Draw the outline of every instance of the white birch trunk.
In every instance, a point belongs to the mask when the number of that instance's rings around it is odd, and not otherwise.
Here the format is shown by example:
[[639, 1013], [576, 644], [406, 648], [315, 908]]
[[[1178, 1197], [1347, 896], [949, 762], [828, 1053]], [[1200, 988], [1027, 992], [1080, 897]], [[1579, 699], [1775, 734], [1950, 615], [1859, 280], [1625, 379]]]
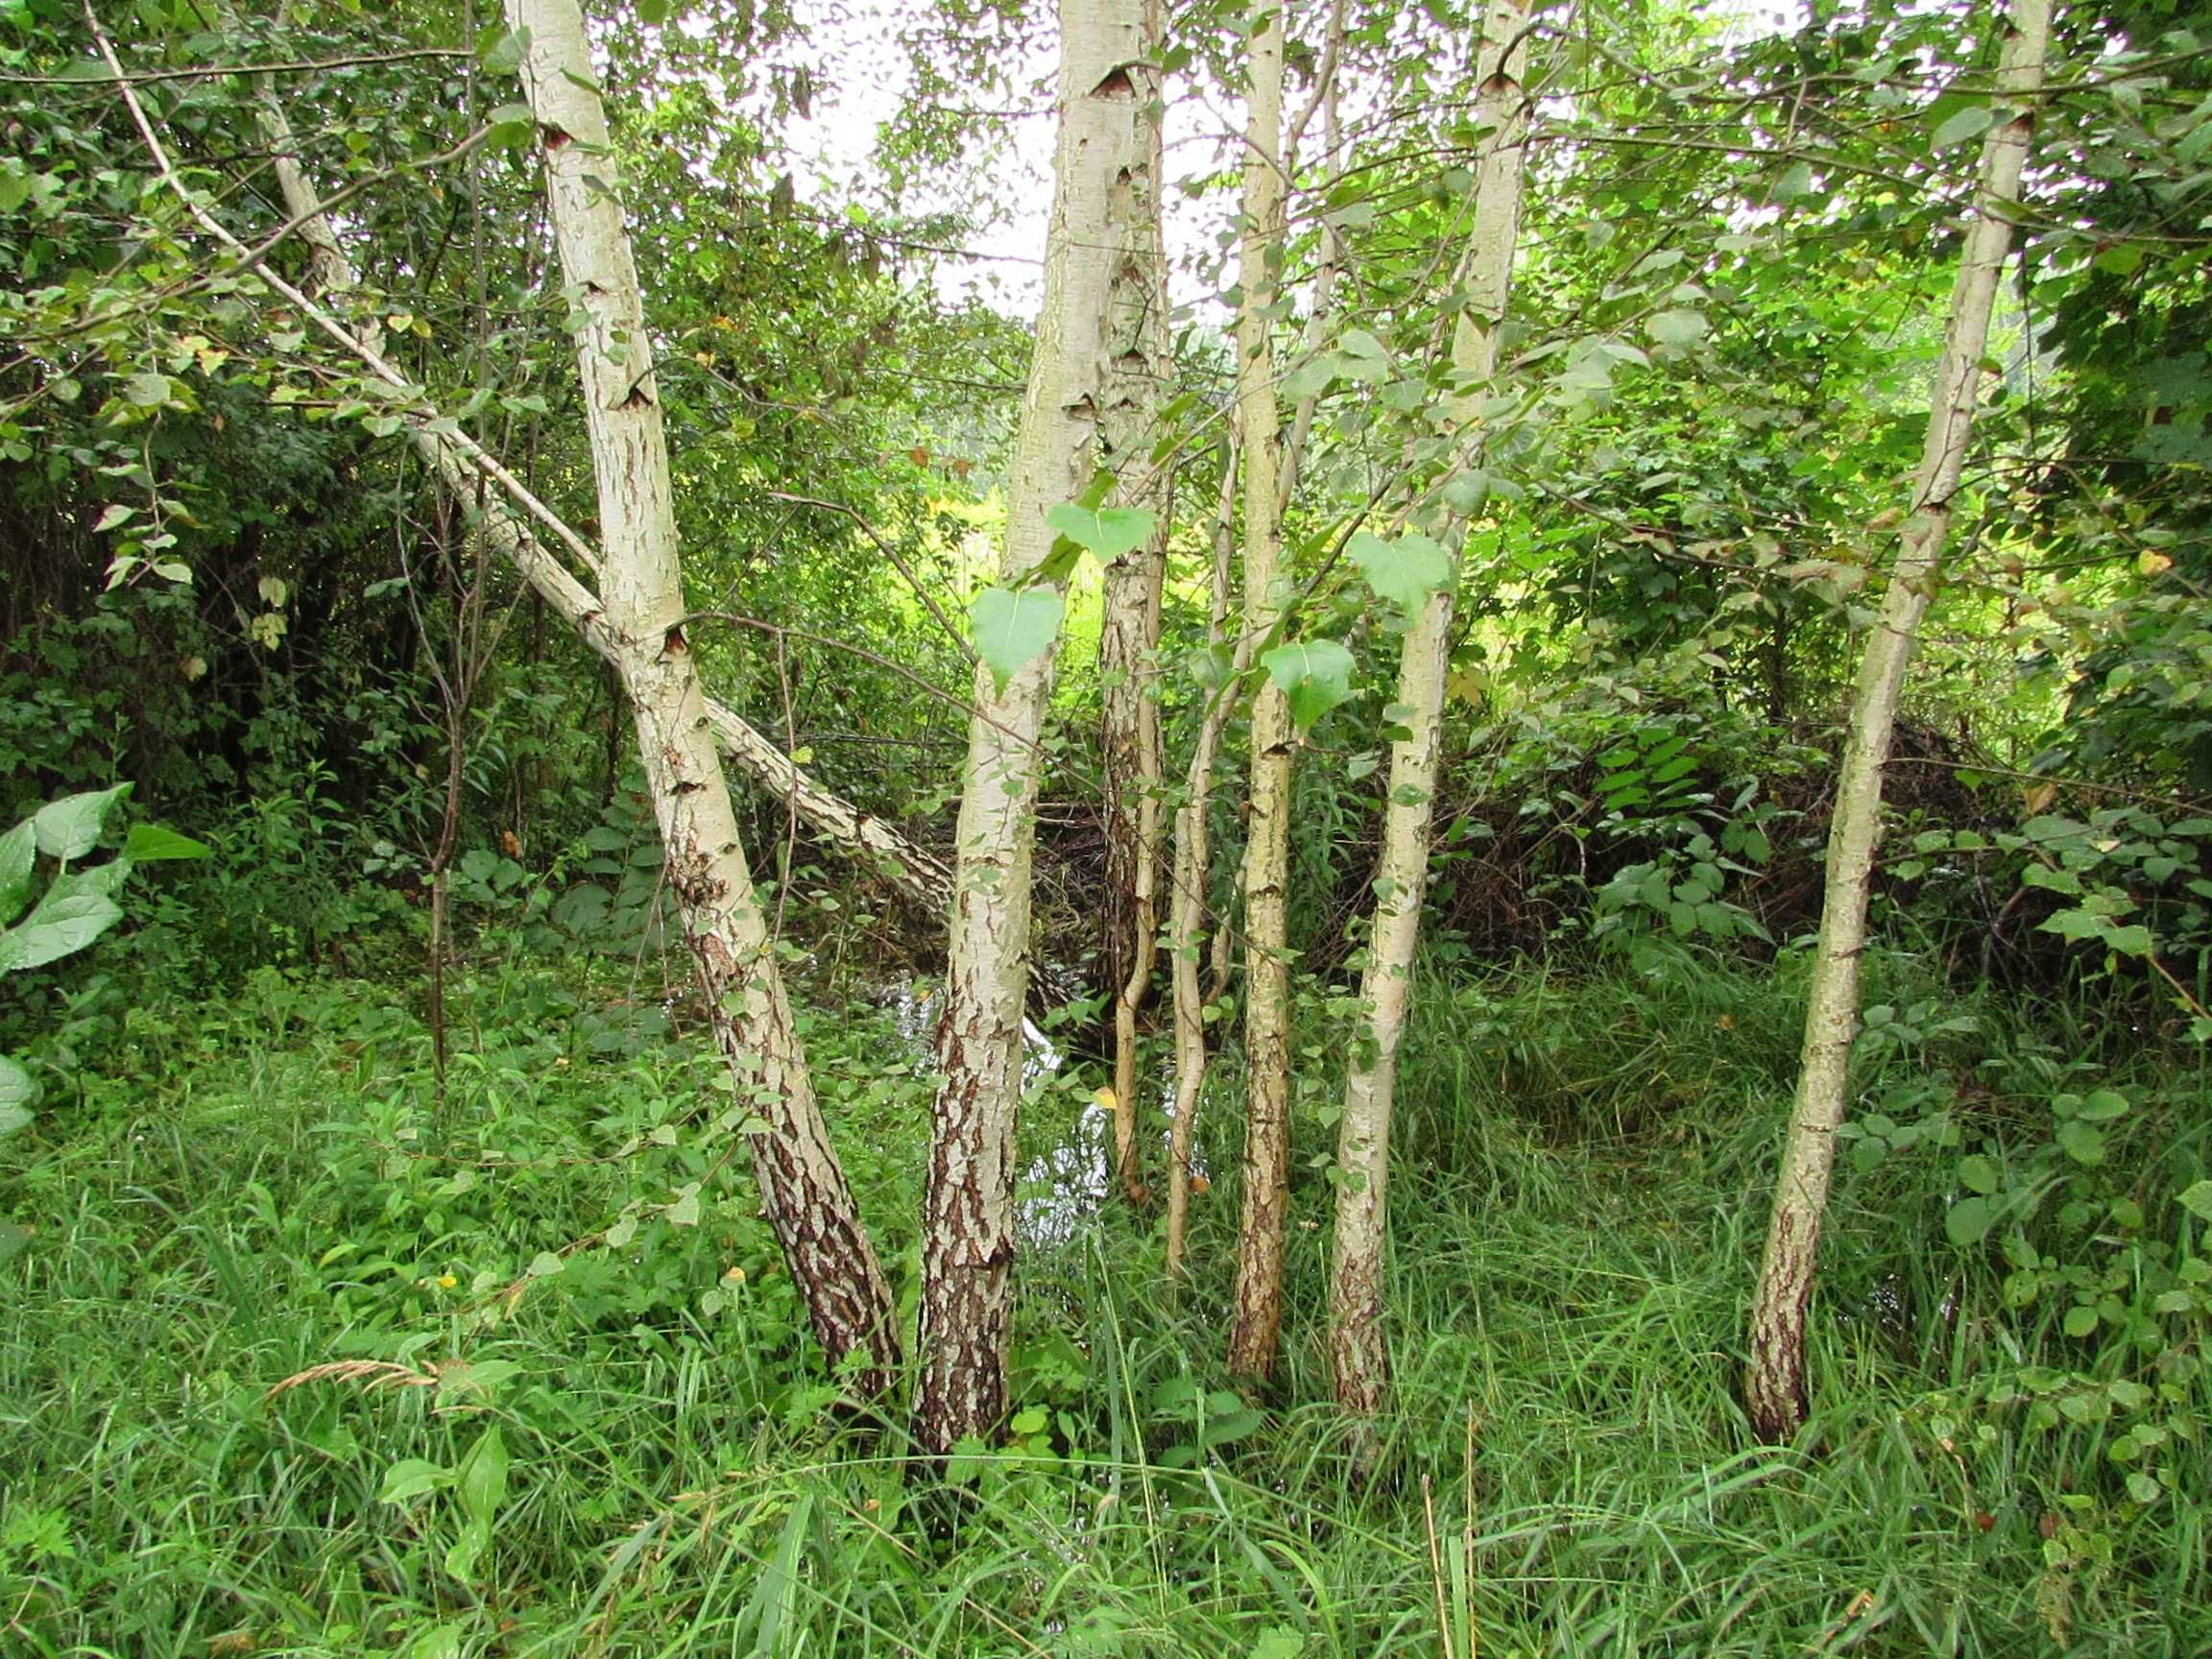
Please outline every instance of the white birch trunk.
[[1765, 1441], [1786, 1440], [1803, 1422], [1810, 1404], [1805, 1345], [1806, 1318], [1834, 1162], [1836, 1133], [1845, 1115], [1849, 1060], [1859, 1022], [1859, 969], [1882, 801], [1882, 774], [1889, 749], [1904, 678], [1936, 582], [1971, 434], [1996, 292], [2011, 242], [2010, 220], [2032, 137], [2033, 103], [2045, 75], [2052, 0], [2014, 0], [1998, 77], [2002, 96], [2014, 106], [1985, 135], [1978, 188], [1955, 288], [1928, 432], [1880, 617], [1867, 636], [1850, 710], [1829, 836], [1822, 918], [1809, 996], [1800, 1070], [1751, 1317], [1744, 1397], [1754, 1431]]
[[[1253, 641], [1240, 637], [1227, 683], [1214, 690], [1202, 719], [1187, 773], [1183, 802], [1177, 809], [1173, 871], [1170, 886], [1170, 965], [1173, 998], [1175, 1092], [1170, 1129], [1165, 1264], [1170, 1277], [1181, 1274], [1186, 1252], [1195, 1118], [1209, 1065], [1201, 977], [1212, 857], [1209, 815], [1214, 772], [1221, 735], [1236, 702], [1236, 686], [1249, 665]], [[1211, 643], [1220, 645], [1226, 633], [1239, 445], [1232, 444], [1226, 453], [1215, 521]]]
[[[1362, 1023], [1354, 1040], [1340, 1123], [1329, 1339], [1336, 1397], [1346, 1411], [1369, 1415], [1381, 1407], [1389, 1376], [1385, 1309], [1389, 1149], [1398, 1053], [1406, 1025], [1429, 857], [1456, 572], [1453, 581], [1429, 598], [1404, 638], [1398, 693], [1406, 735], [1393, 744], [1367, 968], [1362, 975]], [[1485, 10], [1478, 58], [1477, 121], [1483, 133], [1477, 161], [1472, 238], [1459, 273], [1466, 304], [1455, 325], [1453, 346], [1454, 391], [1446, 414], [1456, 430], [1473, 426], [1498, 370], [1501, 327], [1508, 301], [1524, 193], [1527, 97], [1524, 84], [1528, 10], [1522, 0], [1492, 0]], [[1479, 462], [1479, 443], [1465, 445]]]
[[[812, 830], [891, 882], [910, 902], [935, 918], [950, 903], [951, 874], [945, 864], [887, 825], [822, 787], [769, 739], [725, 706], [709, 699], [706, 707], [723, 754], [758, 787], [791, 805]], [[412, 428], [414, 445], [443, 488], [481, 517], [481, 532], [553, 610], [603, 659], [616, 663], [616, 646], [596, 599], [538, 539], [523, 517], [483, 487], [508, 493], [513, 483], [463, 436], [419, 421]], [[271, 148], [281, 198], [307, 246], [317, 290], [329, 301], [340, 302], [359, 280], [298, 156], [295, 135], [282, 107], [265, 88], [259, 96], [262, 129]], [[382, 328], [373, 314], [355, 320], [325, 316], [325, 325], [339, 335], [381, 382], [404, 389], [406, 378], [385, 359]], [[561, 525], [554, 533], [595, 573], [600, 558], [579, 533]], [[551, 513], [532, 497], [522, 504], [541, 522], [555, 524]]]
[[639, 747], [664, 846], [667, 876], [737, 1094], [770, 1127], [753, 1139], [764, 1210], [832, 1362], [853, 1362], [856, 1384], [871, 1397], [889, 1392], [898, 1358], [894, 1302], [820, 1117], [777, 966], [773, 939], [747, 866], [683, 619], [685, 613], [664, 434], [639, 288], [614, 181], [616, 171], [578, 0], [508, 0], [510, 25], [529, 33], [524, 77], [547, 180], [550, 217], [566, 284], [583, 320], [575, 338], [602, 532], [603, 616], [635, 713]]
[[1139, 1019], [1153, 980], [1156, 953], [1163, 777], [1158, 659], [1169, 518], [1168, 469], [1153, 459], [1158, 413], [1169, 376], [1166, 275], [1161, 206], [1163, 89], [1158, 70], [1164, 19], [1162, 0], [1144, 0], [1141, 66], [1132, 70], [1141, 102], [1145, 164], [1127, 180], [1129, 238], [1115, 270], [1110, 301], [1115, 339], [1099, 434], [1100, 464], [1121, 479], [1118, 501], [1154, 512], [1158, 525], [1149, 542], [1114, 560], [1105, 570], [1099, 656], [1106, 843], [1102, 957], [1114, 1001], [1114, 1166], [1124, 1193], [1135, 1204], [1148, 1201], [1140, 1144]]
[[[1242, 878], [1245, 901], [1247, 1121], [1242, 1162], [1242, 1202], [1228, 1363], [1239, 1375], [1265, 1379], [1275, 1366], [1280, 1330], [1288, 1170], [1289, 1030], [1286, 894], [1294, 733], [1286, 694], [1269, 679], [1254, 694], [1248, 841]], [[1283, 10], [1277, 6], [1251, 39], [1237, 331], [1238, 395], [1244, 472], [1244, 636], [1262, 641], [1276, 629], [1284, 610], [1280, 520], [1280, 424], [1268, 311], [1278, 291], [1285, 238], [1282, 119], [1285, 29]]]
[[[964, 1436], [990, 1432], [1005, 1410], [1016, 1224], [1014, 1191], [1039, 740], [1049, 700], [1056, 643], [999, 685], [988, 665], [977, 666], [960, 819], [945, 1005], [935, 1038], [939, 1073], [926, 1202], [916, 1437], [926, 1452], [945, 1455]], [[1082, 494], [1097, 463], [1107, 400], [1129, 391], [1113, 373], [1115, 276], [1147, 233], [1131, 212], [1151, 156], [1143, 134], [1157, 68], [1143, 62], [1143, 0], [1063, 0], [1058, 147], [1043, 303], [1011, 483], [1001, 581], [1010, 588], [1031, 583], [1056, 540], [1044, 514]]]

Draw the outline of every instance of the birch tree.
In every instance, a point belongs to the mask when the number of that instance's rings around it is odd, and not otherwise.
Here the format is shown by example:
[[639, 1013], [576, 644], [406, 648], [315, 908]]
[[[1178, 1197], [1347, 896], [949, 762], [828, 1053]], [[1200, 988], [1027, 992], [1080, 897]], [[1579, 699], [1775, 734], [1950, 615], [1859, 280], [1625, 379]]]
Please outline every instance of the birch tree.
[[[1124, 1193], [1135, 1203], [1145, 1195], [1139, 1140], [1138, 1021], [1154, 977], [1160, 872], [1163, 763], [1158, 675], [1170, 472], [1152, 453], [1157, 445], [1157, 416], [1169, 374], [1166, 266], [1159, 186], [1162, 171], [1162, 105], [1155, 74], [1141, 112], [1145, 165], [1129, 180], [1131, 236], [1114, 273], [1110, 304], [1114, 333], [1128, 348], [1112, 358], [1099, 436], [1101, 458], [1122, 480], [1121, 501], [1155, 514], [1153, 534], [1105, 565], [1099, 655], [1106, 842], [1102, 959], [1114, 1007], [1114, 1166]], [[1164, 18], [1161, 0], [1145, 0], [1142, 55], [1147, 63], [1159, 60]]]
[[[531, 528], [534, 521], [596, 578], [602, 565], [598, 550], [449, 423], [430, 412], [410, 423], [415, 446], [437, 482], [479, 518], [478, 531], [587, 645], [617, 667], [618, 649], [596, 598]], [[722, 756], [758, 787], [790, 806], [811, 830], [889, 881], [910, 904], [938, 915], [950, 903], [951, 873], [944, 862], [884, 822], [823, 787], [770, 739], [726, 706], [709, 698], [706, 708]], [[281, 199], [306, 248], [316, 288], [325, 301], [339, 307], [359, 289], [359, 277], [302, 163], [289, 115], [265, 85], [256, 91], [257, 122], [269, 146]], [[385, 387], [414, 395], [417, 391], [385, 357], [383, 332], [373, 309], [353, 320], [294, 295], [292, 299]], [[214, 221], [203, 219], [239, 252], [246, 251]]]
[[[1456, 562], [1426, 536], [1407, 535], [1391, 543], [1370, 537], [1364, 562], [1371, 583], [1407, 612], [1397, 693], [1403, 732], [1392, 750], [1359, 1028], [1354, 1037], [1339, 1131], [1329, 1340], [1336, 1398], [1345, 1410], [1365, 1415], [1380, 1408], [1388, 1381], [1384, 1286], [1390, 1137], [1398, 1055], [1406, 1026], [1428, 869], [1439, 740], [1458, 571]], [[1498, 373], [1502, 325], [1507, 308], [1524, 190], [1527, 99], [1524, 84], [1528, 13], [1521, 0], [1493, 0], [1485, 11], [1477, 61], [1476, 125], [1482, 134], [1475, 170], [1473, 233], [1458, 276], [1463, 307], [1454, 326], [1452, 395], [1444, 407], [1449, 426], [1476, 434], [1459, 446], [1479, 465], [1480, 407]]]
[[[1251, 664], [1252, 640], [1239, 637], [1225, 683], [1214, 690], [1201, 719], [1176, 813], [1168, 933], [1172, 996], [1174, 1094], [1169, 1141], [1165, 1264], [1170, 1276], [1181, 1273], [1186, 1250], [1194, 1127], [1209, 1064], [1201, 974], [1212, 855], [1210, 816], [1212, 786], [1221, 736], [1236, 702], [1235, 689]], [[1226, 445], [1215, 517], [1210, 645], [1217, 651], [1226, 638], [1239, 445]]]
[[938, 1088], [926, 1197], [916, 1436], [926, 1452], [945, 1454], [963, 1436], [987, 1431], [1004, 1412], [1015, 1234], [1016, 1150], [1040, 739], [1048, 705], [1069, 565], [1078, 547], [1111, 560], [1153, 534], [1149, 514], [1105, 507], [1096, 477], [1138, 423], [1127, 408], [1142, 378], [1117, 373], [1116, 357], [1143, 348], [1124, 331], [1144, 321], [1117, 301], [1141, 289], [1122, 275], [1147, 257], [1154, 220], [1138, 205], [1151, 197], [1148, 107], [1158, 99], [1159, 67], [1147, 60], [1144, 0], [1063, 0], [1055, 184], [1041, 312], [1012, 472], [999, 582], [977, 597], [974, 611], [978, 657], [960, 811], [945, 1004], [935, 1035]]
[[638, 745], [664, 848], [667, 878], [740, 1104], [767, 1123], [753, 1141], [763, 1207], [824, 1346], [868, 1396], [888, 1393], [899, 1358], [894, 1302], [819, 1112], [774, 954], [774, 942], [745, 857], [687, 636], [667, 453], [649, 336], [582, 13], [575, 0], [508, 0], [509, 25], [528, 37], [523, 76], [546, 179], [550, 217], [568, 296], [600, 517], [603, 617], [634, 712]]
[[[1244, 866], [1247, 1103], [1238, 1242], [1228, 1363], [1236, 1373], [1262, 1379], [1273, 1371], [1280, 1331], [1288, 1169], [1289, 1025], [1286, 896], [1294, 732], [1286, 692], [1270, 679], [1253, 693], [1248, 834]], [[1285, 222], [1282, 131], [1285, 30], [1283, 10], [1276, 6], [1251, 37], [1237, 328], [1237, 392], [1243, 471], [1243, 631], [1248, 640], [1261, 641], [1276, 632], [1285, 609], [1281, 563], [1280, 435], [1270, 313], [1280, 282]]]
[[2052, 0], [2015, 0], [2007, 23], [1997, 90], [2005, 107], [1987, 131], [1941, 356], [1924, 450], [1903, 518], [1899, 544], [1880, 615], [1867, 636], [1852, 698], [1828, 841], [1822, 915], [1809, 994], [1800, 1070], [1750, 1321], [1744, 1396], [1754, 1431], [1763, 1440], [1783, 1440], [1800, 1427], [1810, 1406], [1804, 1334], [1839, 1129], [1845, 1116], [1849, 1061], [1859, 1023], [1859, 963], [1864, 946], [1869, 879], [1880, 823], [1883, 769], [1889, 751], [1905, 672], [1937, 583], [1942, 553], [1972, 432], [1994, 301], [2012, 236], [2011, 213], [2016, 204], [2048, 52]]

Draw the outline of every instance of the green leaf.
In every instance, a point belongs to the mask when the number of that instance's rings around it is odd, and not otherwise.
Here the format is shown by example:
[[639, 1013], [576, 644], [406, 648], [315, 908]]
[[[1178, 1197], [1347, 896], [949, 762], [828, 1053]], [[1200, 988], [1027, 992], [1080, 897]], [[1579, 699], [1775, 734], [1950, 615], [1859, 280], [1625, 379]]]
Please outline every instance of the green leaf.
[[1342, 370], [1344, 360], [1335, 352], [1319, 352], [1306, 359], [1285, 376], [1281, 385], [1282, 395], [1293, 402], [1302, 402], [1308, 398], [1319, 397]]
[[2084, 1338], [2094, 1334], [2099, 1324], [2099, 1315], [2095, 1306], [2078, 1305], [2068, 1310], [2062, 1322], [2065, 1334], [2075, 1338]]
[[0, 1055], [0, 1137], [28, 1125], [34, 1116], [29, 1108], [37, 1095], [37, 1084], [27, 1069], [11, 1057]]
[[2078, 1119], [2070, 1119], [2059, 1124], [2056, 1136], [2057, 1143], [2074, 1161], [2085, 1166], [2099, 1165], [2104, 1160], [2105, 1146], [2103, 1133], [2090, 1124]]
[[1955, 112], [1936, 128], [1932, 140], [1935, 151], [1941, 151], [1981, 135], [1994, 124], [1995, 113], [1988, 106], [1971, 105]]
[[109, 810], [132, 786], [128, 782], [104, 790], [65, 796], [41, 807], [32, 820], [39, 852], [60, 859], [75, 859], [93, 850]]
[[2073, 1116], [2087, 1121], [2097, 1122], [2109, 1121], [2126, 1116], [2133, 1109], [2127, 1097], [2114, 1091], [2106, 1089], [2095, 1091], [2081, 1100], [2075, 1109]]
[[1351, 537], [1346, 550], [1377, 595], [1398, 606], [1411, 616], [1431, 594], [1442, 589], [1453, 580], [1454, 565], [1450, 554], [1435, 540], [1418, 533], [1406, 533], [1388, 541], [1364, 530]]
[[1158, 523], [1154, 513], [1137, 508], [1094, 508], [1068, 501], [1049, 509], [1045, 516], [1047, 525], [1063, 537], [1094, 555], [1103, 564], [1148, 543]]
[[132, 375], [124, 384], [125, 397], [134, 406], [151, 409], [165, 406], [174, 397], [174, 383], [167, 375], [150, 372]]
[[28, 902], [35, 884], [34, 876], [36, 851], [33, 820], [26, 820], [0, 838], [0, 927], [12, 923]]
[[2212, 1179], [2200, 1179], [2177, 1195], [2177, 1202], [2200, 1220], [2212, 1221]]
[[1658, 312], [1647, 321], [1646, 329], [1657, 343], [1665, 347], [1686, 349], [1695, 346], [1705, 338], [1711, 328], [1705, 313], [1691, 309], [1678, 308]]
[[1346, 331], [1338, 341], [1336, 372], [1348, 378], [1378, 382], [1391, 373], [1391, 356], [1387, 349], [1376, 336], [1365, 330], [1354, 328]]
[[1995, 1208], [1987, 1197], [1977, 1195], [1961, 1199], [1950, 1208], [1945, 1220], [1946, 1235], [1954, 1246], [1964, 1248], [1976, 1244], [1985, 1237], [1995, 1220]]
[[1355, 664], [1351, 652], [1338, 642], [1325, 639], [1286, 644], [1266, 653], [1261, 661], [1274, 684], [1286, 694], [1294, 724], [1301, 733], [1309, 730], [1324, 713], [1350, 698], [1352, 691], [1350, 681]]
[[50, 895], [20, 926], [0, 934], [0, 973], [10, 973], [43, 966], [88, 947], [123, 917], [121, 909], [110, 900], [92, 893], [76, 893], [55, 900]]
[[445, 1468], [418, 1458], [400, 1459], [389, 1468], [379, 1492], [379, 1502], [402, 1503], [423, 1495], [446, 1483], [452, 1478]]
[[134, 863], [208, 857], [212, 851], [205, 845], [161, 826], [151, 824], [133, 824], [129, 830], [123, 855]]
[[1995, 1193], [2000, 1184], [2000, 1175], [1994, 1163], [1985, 1156], [1971, 1155], [1960, 1160], [1957, 1169], [1960, 1183], [1971, 1192], [1985, 1195]]
[[978, 656], [992, 672], [998, 691], [1003, 693], [1012, 678], [1052, 647], [1066, 608], [1060, 595], [1049, 588], [1007, 589], [994, 586], [977, 593], [971, 610], [972, 628]]
[[457, 1470], [457, 1493], [462, 1513], [469, 1521], [489, 1527], [496, 1518], [505, 1496], [510, 1460], [499, 1427], [494, 1422], [473, 1444]]
[[527, 28], [503, 33], [494, 24], [480, 36], [479, 57], [486, 70], [493, 75], [513, 75], [518, 72], [526, 57], [530, 36]]
[[564, 1270], [565, 1264], [563, 1258], [549, 1251], [541, 1251], [534, 1257], [527, 1269], [527, 1278], [536, 1279], [557, 1276]]

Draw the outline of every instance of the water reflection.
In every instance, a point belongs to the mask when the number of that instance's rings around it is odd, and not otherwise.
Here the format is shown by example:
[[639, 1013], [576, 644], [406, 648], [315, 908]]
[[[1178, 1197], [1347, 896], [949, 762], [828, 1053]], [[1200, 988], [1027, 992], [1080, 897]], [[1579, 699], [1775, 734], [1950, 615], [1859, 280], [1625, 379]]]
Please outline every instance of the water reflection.
[[[1109, 1187], [1109, 1116], [1094, 1099], [1083, 1107], [1069, 1131], [1022, 1165], [1017, 1191], [1019, 1223], [1023, 1244], [1034, 1250], [1053, 1250], [1078, 1241], [1106, 1198]], [[929, 978], [906, 977], [882, 986], [878, 998], [891, 1013], [899, 1037], [907, 1046], [917, 1076], [933, 1070], [933, 1039], [940, 1008], [941, 987]], [[1031, 1021], [1024, 1019], [1022, 1079], [1025, 1105], [1034, 1105], [1040, 1094], [1057, 1083], [1067, 1062], [1064, 1052]]]

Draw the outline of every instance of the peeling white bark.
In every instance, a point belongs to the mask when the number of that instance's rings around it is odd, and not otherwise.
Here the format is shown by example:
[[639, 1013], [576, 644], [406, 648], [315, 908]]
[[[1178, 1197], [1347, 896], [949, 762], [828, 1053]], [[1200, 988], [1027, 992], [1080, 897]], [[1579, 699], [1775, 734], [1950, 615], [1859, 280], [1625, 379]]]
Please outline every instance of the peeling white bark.
[[1172, 370], [1167, 336], [1166, 269], [1161, 212], [1163, 86], [1158, 67], [1164, 20], [1161, 0], [1144, 0], [1141, 64], [1134, 67], [1144, 143], [1143, 162], [1121, 186], [1128, 200], [1117, 212], [1127, 235], [1113, 274], [1109, 301], [1113, 333], [1099, 432], [1100, 463], [1120, 480], [1117, 501], [1154, 512], [1158, 525], [1150, 541], [1109, 563], [1104, 577], [1099, 658], [1106, 845], [1102, 956], [1115, 1005], [1114, 1166], [1124, 1193], [1134, 1204], [1147, 1201], [1140, 1142], [1139, 1019], [1154, 976], [1161, 854], [1162, 756], [1158, 656], [1170, 510], [1167, 466], [1153, 459], [1160, 407]]
[[1743, 1397], [1755, 1431], [1766, 1441], [1787, 1440], [1803, 1422], [1810, 1405], [1805, 1344], [1806, 1318], [1834, 1163], [1836, 1133], [1845, 1117], [1849, 1060], [1859, 1022], [1859, 962], [1864, 944], [1870, 873], [1880, 828], [1882, 782], [1906, 671], [1932, 597], [1972, 431], [1996, 291], [2011, 246], [2011, 212], [2017, 200], [2049, 47], [2051, 0], [2014, 0], [1998, 76], [2001, 97], [2014, 107], [1985, 135], [1978, 187], [1955, 289], [1927, 436], [1881, 615], [1867, 636], [1849, 714], [1828, 844], [1822, 918], [1809, 996], [1800, 1070], [1751, 1317]]
[[[1389, 1150], [1398, 1052], [1404, 1035], [1429, 861], [1439, 739], [1457, 570], [1452, 583], [1431, 596], [1403, 639], [1398, 694], [1406, 735], [1393, 744], [1359, 1030], [1354, 1041], [1340, 1121], [1329, 1345], [1337, 1401], [1349, 1412], [1368, 1415], [1381, 1407], [1389, 1378], [1385, 1305]], [[1499, 364], [1500, 332], [1508, 302], [1523, 203], [1527, 115], [1526, 44], [1528, 12], [1524, 0], [1492, 0], [1485, 10], [1478, 57], [1477, 124], [1483, 133], [1476, 166], [1473, 232], [1458, 275], [1466, 304], [1455, 326], [1452, 356], [1454, 388], [1445, 407], [1449, 424], [1459, 432], [1478, 425], [1480, 399], [1492, 390]], [[1479, 440], [1462, 445], [1479, 461]]]
[[[414, 445], [441, 485], [481, 517], [481, 531], [541, 598], [601, 657], [615, 663], [617, 654], [598, 599], [575, 578], [530, 526], [535, 519], [596, 576], [600, 568], [600, 554], [465, 436], [431, 421], [418, 421], [411, 427]], [[884, 823], [824, 788], [757, 729], [711, 698], [706, 706], [723, 754], [757, 786], [792, 806], [812, 830], [891, 882], [906, 899], [934, 918], [951, 902], [951, 873], [943, 862]], [[339, 305], [359, 280], [300, 160], [294, 132], [283, 108], [265, 88], [259, 95], [262, 127], [270, 145], [281, 197], [308, 250], [317, 289], [326, 301]], [[382, 327], [373, 313], [348, 320], [325, 311], [319, 320], [386, 385], [407, 390], [408, 380], [385, 358]]]
[[[928, 1453], [945, 1454], [963, 1436], [990, 1432], [1005, 1410], [1015, 1229], [1015, 1137], [1020, 1097], [1022, 998], [1030, 938], [1031, 867], [1041, 736], [1053, 676], [1056, 643], [999, 686], [988, 666], [977, 666], [959, 828], [945, 1003], [935, 1040], [940, 1074], [926, 1201], [916, 1438]], [[1145, 61], [1143, 0], [1063, 0], [1058, 146], [1042, 311], [1010, 487], [1000, 582], [1015, 588], [1034, 581], [1055, 540], [1044, 514], [1082, 494], [1099, 462], [1107, 401], [1128, 395], [1128, 378], [1115, 375], [1115, 275], [1148, 232], [1133, 207], [1148, 191], [1132, 185], [1150, 166], [1146, 108], [1158, 71]]]
[[764, 1210], [832, 1362], [854, 1361], [855, 1382], [871, 1397], [888, 1393], [899, 1358], [894, 1302], [822, 1121], [779, 972], [769, 924], [751, 878], [688, 641], [665, 438], [640, 294], [583, 18], [576, 0], [508, 0], [510, 26], [529, 32], [523, 77], [545, 170], [550, 217], [567, 288], [581, 323], [574, 337], [602, 531], [603, 622], [633, 706], [639, 748], [664, 847], [667, 875], [736, 1094], [769, 1127], [753, 1140]]
[[[1247, 1105], [1238, 1260], [1227, 1363], [1238, 1374], [1262, 1379], [1273, 1372], [1280, 1332], [1288, 1170], [1289, 1027], [1286, 906], [1288, 830], [1295, 735], [1286, 694], [1270, 679], [1253, 693], [1248, 837], [1244, 867]], [[1244, 636], [1257, 642], [1274, 633], [1285, 611], [1281, 556], [1281, 441], [1269, 312], [1279, 288], [1285, 236], [1282, 118], [1285, 39], [1284, 12], [1278, 6], [1251, 37], [1237, 332], [1238, 396], [1244, 473]]]

